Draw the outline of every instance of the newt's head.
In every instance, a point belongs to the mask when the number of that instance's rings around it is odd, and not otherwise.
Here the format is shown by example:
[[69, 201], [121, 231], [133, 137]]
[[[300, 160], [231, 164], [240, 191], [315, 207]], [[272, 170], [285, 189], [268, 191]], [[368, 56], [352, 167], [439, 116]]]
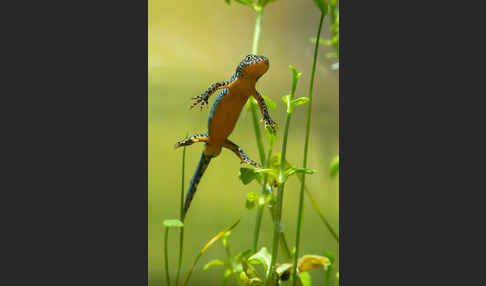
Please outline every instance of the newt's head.
[[269, 67], [269, 59], [263, 56], [253, 55], [248, 55], [240, 62], [236, 70], [237, 76], [241, 78], [242, 77], [249, 77], [256, 78], [256, 80], [264, 74], [268, 69]]

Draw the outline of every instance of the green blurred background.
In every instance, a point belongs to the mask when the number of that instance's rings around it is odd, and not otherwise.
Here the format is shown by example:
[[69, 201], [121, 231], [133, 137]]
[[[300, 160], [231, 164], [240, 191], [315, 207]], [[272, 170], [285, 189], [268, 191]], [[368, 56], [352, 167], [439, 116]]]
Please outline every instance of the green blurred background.
[[[149, 50], [148, 77], [149, 103], [148, 107], [149, 147], [148, 215], [149, 225], [149, 285], [165, 285], [163, 258], [163, 219], [178, 218], [181, 181], [181, 150], [173, 150], [174, 143], [189, 134], [206, 133], [209, 110], [189, 109], [192, 97], [200, 94], [216, 81], [228, 80], [243, 57], [251, 52], [255, 16], [252, 10], [233, 1], [229, 6], [222, 0], [190, 1], [171, 1], [149, 0]], [[257, 82], [257, 90], [277, 103], [277, 109], [269, 112], [283, 131], [285, 110], [281, 97], [291, 92], [291, 78], [290, 63], [303, 73], [297, 88], [297, 96], [307, 96], [313, 56], [313, 45], [310, 40], [317, 31], [320, 13], [311, 0], [277, 0], [264, 8], [259, 54], [267, 56], [270, 61], [270, 70]], [[214, 235], [241, 217], [241, 222], [230, 237], [230, 247], [233, 253], [251, 248], [256, 211], [245, 209], [245, 195], [252, 191], [260, 192], [260, 188], [254, 181], [245, 187], [238, 178], [240, 162], [230, 150], [223, 150], [220, 156], [212, 161], [201, 182], [185, 222], [185, 243], [183, 269], [184, 276], [201, 247]], [[308, 166], [319, 171], [306, 180], [321, 208], [334, 228], [338, 231], [338, 179], [329, 177], [329, 163], [338, 153], [338, 71], [331, 68], [334, 61], [326, 58], [325, 54], [333, 51], [330, 47], [321, 45], [314, 89], [314, 97]], [[306, 198], [305, 205], [301, 254], [321, 254], [328, 249], [337, 254], [338, 245], [324, 226]], [[300, 166], [302, 162], [307, 105], [296, 107], [290, 127], [287, 156], [289, 162]], [[299, 184], [294, 175], [287, 183], [283, 209], [284, 232], [293, 247], [295, 237]], [[216, 285], [221, 283], [223, 269], [218, 267], [202, 272], [202, 266], [211, 259], [224, 257], [224, 251], [219, 241], [204, 254], [191, 278], [190, 285]], [[251, 158], [258, 160], [259, 156], [253, 131], [251, 114], [245, 108], [230, 139], [242, 147]], [[186, 189], [203, 149], [203, 143], [190, 146], [186, 154]], [[178, 231], [174, 230], [170, 233], [171, 280], [174, 284], [176, 274], [178, 247]], [[271, 249], [272, 225], [269, 213], [265, 211], [259, 245]], [[323, 272], [315, 270], [311, 273], [315, 284], [322, 284]], [[322, 37], [329, 38], [329, 19], [325, 18]], [[279, 138], [273, 152], [280, 152], [282, 135], [279, 131]], [[211, 105], [216, 96], [209, 101]]]

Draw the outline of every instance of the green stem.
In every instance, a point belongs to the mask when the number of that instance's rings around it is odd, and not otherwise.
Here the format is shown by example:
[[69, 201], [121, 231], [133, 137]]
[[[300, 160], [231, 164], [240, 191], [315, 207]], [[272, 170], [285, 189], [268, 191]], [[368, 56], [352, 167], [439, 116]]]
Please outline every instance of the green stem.
[[[254, 236], [253, 245], [253, 250], [256, 254], [258, 247], [258, 242], [263, 212], [265, 206], [264, 202], [262, 205], [258, 200], [257, 207], [258, 205], [257, 214]], [[262, 191], [262, 195], [264, 195], [268, 193], [266, 189], [267, 185], [268, 178], [268, 174], [264, 174], [263, 178]], [[264, 167], [267, 168], [269, 167], [273, 146], [270, 144], [268, 152], [267, 160], [266, 161]]]
[[[304, 149], [303, 168], [307, 168], [307, 156], [309, 139], [310, 131], [311, 115], [312, 107], [312, 96], [314, 80], [317, 58], [320, 36], [323, 20], [325, 15], [321, 11], [321, 15], [318, 29], [314, 51], [314, 56], [311, 75], [310, 81], [309, 94], [308, 99], [309, 97], [307, 116], [306, 133]], [[302, 179], [299, 198], [299, 203], [297, 223], [296, 240], [295, 239], [296, 247], [296, 251], [294, 256], [293, 273], [293, 286], [295, 286], [298, 278], [296, 270], [297, 262], [299, 256], [300, 244], [300, 237], [302, 225], [303, 207], [303, 199], [305, 180], [305, 174], [306, 173], [302, 174]]]
[[[180, 206], [180, 219], [183, 223], [184, 219], [183, 215], [184, 193], [185, 171], [185, 162], [186, 148], [184, 145], [182, 156], [182, 174], [181, 185]], [[180, 272], [182, 264], [183, 249], [184, 235], [184, 228], [180, 228], [179, 243], [179, 257], [177, 273], [176, 280], [176, 286], [179, 285]], [[186, 136], [187, 138], [187, 133]]]
[[[313, 207], [317, 213], [328, 230], [336, 241], [339, 242], [339, 238], [337, 234], [327, 220], [321, 210], [320, 210], [316, 200], [314, 198], [312, 194], [305, 184], [304, 185], [304, 190], [309, 198]], [[303, 179], [299, 178], [301, 182], [303, 181], [301, 180]]]
[[240, 286], [240, 280], [236, 274], [233, 270], [235, 266], [232, 261], [231, 259], [232, 257], [229, 247], [229, 244], [223, 242], [223, 244], [227, 257], [227, 263], [235, 280], [238, 286], [239, 284]]
[[[269, 153], [266, 161], [265, 158], [265, 153], [262, 134], [261, 136], [259, 121], [258, 116], [258, 108], [257, 104], [253, 98], [250, 98], [250, 108], [252, 116], [253, 125], [255, 133], [260, 159], [263, 166], [268, 166], [271, 156], [272, 150], [272, 146], [269, 146]], [[260, 3], [257, 3], [253, 8], [256, 14], [256, 20], [254, 29], [254, 33], [252, 47], [252, 54], [258, 54], [259, 41], [261, 33], [262, 18], [263, 12], [263, 7], [260, 6]], [[262, 217], [262, 213], [258, 213], [261, 211], [257, 209], [257, 214], [253, 244], [253, 248], [256, 252], [258, 242], [261, 224]], [[290, 251], [283, 233], [281, 233], [282, 247], [285, 251], [288, 257], [290, 257]], [[264, 183], [262, 187], [262, 194], [266, 194], [266, 185], [267, 175], [264, 175]], [[275, 216], [271, 209], [269, 209], [273, 220], [275, 220]]]
[[[253, 244], [253, 249], [255, 253], [258, 248], [258, 242], [260, 229], [262, 218], [263, 210], [265, 207], [265, 205], [259, 205], [257, 212], [257, 221], [255, 227], [254, 239]], [[280, 233], [280, 243], [281, 247], [284, 251], [287, 258], [290, 259], [291, 255], [286, 238], [284, 233]], [[262, 188], [262, 194], [268, 194], [268, 192], [265, 188], [267, 184], [268, 179], [267, 174], [264, 174], [264, 182]], [[270, 146], [268, 155], [267, 160], [268, 165], [264, 167], [267, 168], [270, 161], [271, 156], [272, 152], [272, 146]], [[269, 208], [269, 212], [273, 221], [275, 221], [275, 215], [273, 211]]]
[[274, 228], [273, 241], [273, 246], [271, 256], [271, 261], [270, 266], [269, 277], [267, 277], [267, 281], [272, 281], [271, 277], [275, 271], [274, 269], [278, 255], [278, 251], [279, 241], [281, 230], [281, 218], [283, 199], [283, 193], [284, 189], [283, 187], [284, 183], [280, 183], [278, 188], [277, 201], [277, 207], [275, 210]]
[[290, 259], [291, 257], [291, 253], [287, 243], [286, 240], [285, 236], [283, 232], [281, 232], [280, 243], [282, 248], [285, 252], [287, 258]]
[[258, 206], [257, 210], [257, 214], [255, 228], [253, 242], [252, 248], [254, 253], [256, 253], [258, 248], [258, 243], [260, 228], [262, 219], [263, 211], [263, 210], [265, 206], [264, 204], [259, 204], [258, 202], [257, 206]]
[[259, 41], [261, 32], [261, 28], [262, 18], [263, 8], [262, 8], [259, 6], [255, 6], [254, 9], [256, 13], [256, 20], [255, 24], [253, 40], [252, 49], [252, 54], [256, 55], [258, 52]]
[[331, 270], [329, 269], [325, 270], [324, 271], [324, 276], [325, 274], [324, 282], [324, 286], [329, 286], [330, 282], [330, 274]]
[[[261, 134], [258, 116], [258, 109], [257, 104], [253, 98], [250, 98], [250, 108], [252, 116], [254, 129], [260, 158], [262, 165], [265, 165], [265, 153], [262, 135]], [[256, 20], [254, 29], [254, 33], [252, 47], [252, 54], [257, 54], [258, 52], [259, 41], [261, 33], [262, 18], [263, 10], [260, 6], [255, 6], [254, 9], [256, 13]]]
[[164, 250], [165, 263], [166, 277], [167, 286], [170, 286], [169, 268], [168, 259], [168, 233], [169, 229], [167, 226], [165, 229], [165, 234], [164, 245], [165, 243]]
[[256, 101], [252, 98], [250, 98], [250, 108], [253, 120], [253, 125], [255, 133], [258, 149], [261, 162], [262, 165], [265, 165], [265, 154], [262, 135], [261, 135], [258, 116], [257, 113], [257, 104], [253, 101]]
[[[273, 245], [270, 267], [270, 275], [273, 275], [275, 264], [277, 260], [278, 254], [279, 239], [281, 232], [281, 219], [282, 213], [283, 195], [286, 178], [284, 178], [285, 174], [283, 173], [286, 160], [286, 154], [288, 134], [289, 127], [292, 114], [291, 110], [292, 109], [288, 108], [286, 117], [284, 133], [283, 141], [282, 146], [281, 158], [278, 182], [279, 182], [277, 193], [277, 207], [275, 211]], [[292, 101], [295, 94], [296, 87], [298, 78], [294, 77], [292, 88], [292, 90], [289, 101], [290, 102]], [[268, 281], [272, 279], [268, 279]]]
[[[284, 251], [287, 258], [287, 259], [291, 259], [291, 254], [290, 249], [287, 242], [285, 235], [282, 231], [280, 234], [280, 245], [281, 247]], [[271, 210], [273, 209], [269, 209], [272, 219], [273, 223], [275, 220], [275, 213]]]
[[[250, 97], [250, 108], [252, 116], [253, 125], [255, 133], [260, 160], [262, 165], [266, 166], [269, 160], [265, 160], [265, 152], [263, 143], [263, 139], [261, 134], [257, 112], [257, 105], [254, 99]], [[256, 20], [254, 29], [254, 33], [252, 47], [252, 54], [258, 54], [258, 49], [259, 41], [261, 32], [262, 16], [263, 8], [256, 8], [260, 6], [255, 6], [254, 9], [256, 13]], [[264, 206], [260, 206], [260, 204], [258, 204], [257, 214], [253, 242], [253, 251], [256, 252], [257, 250], [259, 236]], [[265, 192], [265, 188], [267, 179], [267, 176], [264, 176], [263, 189], [262, 194], [266, 193]]]

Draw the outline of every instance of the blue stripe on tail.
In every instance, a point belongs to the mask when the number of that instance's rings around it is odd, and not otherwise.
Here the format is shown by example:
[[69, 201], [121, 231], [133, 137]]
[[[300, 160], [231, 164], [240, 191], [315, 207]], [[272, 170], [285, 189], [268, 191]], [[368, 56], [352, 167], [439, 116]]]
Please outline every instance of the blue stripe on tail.
[[196, 191], [201, 178], [203, 175], [208, 166], [210, 161], [212, 158], [212, 156], [205, 155], [203, 151], [195, 172], [191, 180], [190, 185], [187, 191], [185, 200], [183, 216], [184, 218], [186, 214]]

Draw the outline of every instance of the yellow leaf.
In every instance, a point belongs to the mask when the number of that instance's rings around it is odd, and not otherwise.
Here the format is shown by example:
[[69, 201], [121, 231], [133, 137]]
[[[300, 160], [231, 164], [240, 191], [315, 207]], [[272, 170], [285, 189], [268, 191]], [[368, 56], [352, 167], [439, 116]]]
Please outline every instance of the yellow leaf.
[[298, 272], [305, 272], [309, 271], [318, 267], [323, 267], [331, 265], [329, 258], [323, 256], [313, 255], [303, 255], [299, 260], [297, 266]]
[[231, 226], [219, 233], [214, 237], [201, 249], [200, 253], [201, 255], [215, 242], [219, 239], [226, 233], [234, 228], [238, 224], [240, 220], [239, 220], [236, 222]]
[[219, 233], [210, 240], [201, 250], [195, 260], [193, 264], [186, 275], [183, 285], [183, 286], [187, 286], [190, 278], [195, 267], [197, 263], [200, 258], [208, 248], [227, 233], [233, 229], [240, 222], [239, 218], [235, 223], [221, 232]]

